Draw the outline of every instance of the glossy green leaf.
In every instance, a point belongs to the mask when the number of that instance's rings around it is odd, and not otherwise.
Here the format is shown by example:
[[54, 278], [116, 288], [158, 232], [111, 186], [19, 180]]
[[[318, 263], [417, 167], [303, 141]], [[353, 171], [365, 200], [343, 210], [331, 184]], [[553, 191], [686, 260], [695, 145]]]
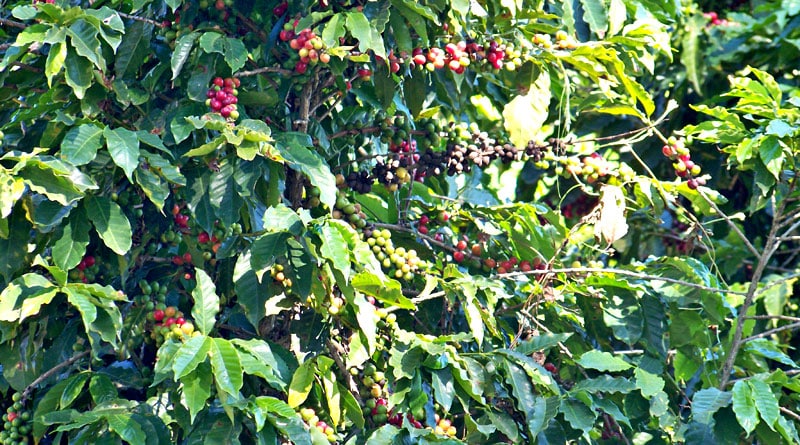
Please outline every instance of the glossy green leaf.
[[84, 124], [73, 128], [65, 136], [61, 146], [61, 153], [64, 158], [74, 165], [83, 165], [92, 161], [95, 157], [98, 151], [103, 145], [103, 129], [93, 124]]
[[703, 389], [694, 394], [692, 401], [692, 417], [695, 422], [708, 425], [712, 422], [714, 414], [720, 409], [730, 405], [733, 395], [729, 392], [724, 392], [712, 387]]
[[200, 363], [205, 362], [211, 349], [212, 339], [203, 335], [194, 336], [181, 345], [173, 357], [172, 367], [175, 379], [179, 380], [196, 369]]
[[[206, 362], [201, 362], [197, 368], [180, 379], [183, 397], [192, 422], [205, 407], [208, 400], [211, 394], [211, 389], [214, 375], [210, 364]], [[211, 341], [209, 338], [209, 345]]]
[[354, 288], [383, 302], [391, 306], [396, 306], [403, 309], [413, 309], [416, 307], [413, 302], [402, 294], [402, 290], [399, 282], [389, 279], [382, 280], [377, 276], [368, 272], [360, 272], [353, 277], [351, 284]]
[[751, 388], [746, 381], [739, 380], [735, 383], [732, 390], [733, 410], [740, 425], [748, 435], [755, 429], [759, 421], [754, 402]]
[[200, 33], [196, 32], [191, 32], [180, 37], [177, 41], [171, 57], [172, 79], [173, 80], [177, 78], [188, 59], [194, 46], [195, 41], [200, 37]]
[[72, 404], [84, 391], [84, 387], [91, 377], [91, 373], [87, 372], [83, 372], [70, 377], [67, 381], [60, 398], [59, 405], [61, 409], [69, 408]]
[[51, 283], [48, 279], [43, 276], [36, 273], [26, 273], [8, 284], [0, 293], [0, 321], [12, 322], [21, 321], [30, 316], [38, 313], [42, 305], [46, 305], [54, 298], [58, 291], [57, 287]]
[[95, 404], [99, 404], [113, 400], [118, 397], [118, 392], [113, 380], [106, 375], [100, 374], [96, 374], [91, 377], [89, 384], [89, 391]]
[[559, 410], [564, 416], [565, 420], [574, 428], [578, 430], [587, 431], [592, 428], [596, 419], [596, 414], [581, 401], [572, 398], [562, 399]]
[[634, 371], [634, 375], [636, 379], [636, 386], [641, 392], [642, 396], [648, 399], [652, 397], [663, 390], [665, 385], [665, 380], [661, 377], [637, 367]]
[[232, 396], [236, 397], [243, 384], [243, 373], [237, 351], [229, 341], [221, 338], [213, 338], [210, 348], [209, 354], [215, 382], [218, 388]]
[[311, 146], [311, 142], [307, 135], [295, 133], [280, 133], [274, 135], [278, 150], [292, 168], [301, 172], [306, 175], [313, 186], [319, 188], [321, 202], [333, 209], [336, 199], [336, 185], [335, 178], [326, 162]]
[[68, 51], [67, 50], [67, 44], [64, 42], [58, 42], [52, 45], [45, 64], [45, 75], [48, 81], [48, 86], [52, 86], [54, 77], [63, 69], [66, 59]]
[[778, 400], [767, 383], [758, 379], [752, 379], [747, 382], [751, 389], [751, 392], [756, 409], [766, 424], [773, 428], [780, 415], [780, 410]]
[[98, 29], [85, 20], [78, 20], [71, 25], [67, 30], [67, 34], [70, 38], [70, 41], [77, 54], [89, 60], [101, 71], [106, 71], [106, 64], [101, 52], [100, 42], [97, 38]]
[[213, 329], [216, 322], [216, 316], [219, 312], [219, 297], [216, 293], [216, 288], [214, 282], [203, 269], [196, 269], [196, 285], [192, 292], [192, 296], [194, 303], [191, 313], [197, 330], [206, 336]]
[[608, 28], [608, 12], [606, 7], [606, 3], [601, 0], [580, 0], [584, 13], [583, 18], [595, 34], [601, 38], [604, 37]]
[[99, 236], [104, 242], [106, 246], [119, 255], [124, 255], [130, 250], [132, 243], [132, 229], [129, 221], [122, 211], [118, 204], [105, 197], [89, 197], [85, 200], [87, 214], [92, 222]]
[[107, 147], [115, 164], [122, 168], [129, 180], [133, 182], [132, 175], [134, 170], [138, 167], [140, 154], [139, 143], [139, 139], [136, 133], [128, 129], [122, 128], [111, 129], [110, 127], [106, 127], [103, 131], [103, 136], [105, 137]]

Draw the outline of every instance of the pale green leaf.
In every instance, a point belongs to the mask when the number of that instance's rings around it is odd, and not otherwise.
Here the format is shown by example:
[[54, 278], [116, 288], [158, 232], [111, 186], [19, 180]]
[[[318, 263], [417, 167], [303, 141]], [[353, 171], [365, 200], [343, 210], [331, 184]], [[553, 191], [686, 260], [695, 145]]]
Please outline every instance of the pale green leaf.
[[550, 98], [551, 100], [550, 78], [547, 71], [542, 71], [530, 88], [527, 94], [518, 96], [507, 103], [502, 112], [505, 128], [509, 133], [509, 139], [517, 148], [525, 147], [529, 141], [540, 139], [541, 129], [548, 117]]
[[175, 380], [179, 380], [195, 370], [199, 364], [205, 361], [211, 348], [212, 340], [204, 335], [200, 335], [192, 337], [181, 345], [173, 357], [172, 367]]
[[621, 358], [615, 356], [610, 353], [596, 350], [592, 350], [584, 353], [576, 362], [579, 365], [588, 369], [593, 369], [601, 371], [616, 372], [623, 371], [631, 368], [631, 365]]
[[240, 363], [239, 356], [235, 348], [228, 340], [220, 338], [213, 338], [211, 344], [209, 352], [210, 360], [215, 380], [217, 387], [231, 396], [237, 397], [243, 383], [243, 371]]
[[192, 295], [194, 303], [191, 313], [198, 331], [206, 335], [213, 329], [219, 309], [219, 298], [216, 292], [215, 284], [204, 270], [198, 268], [196, 271], [196, 286], [192, 291]]

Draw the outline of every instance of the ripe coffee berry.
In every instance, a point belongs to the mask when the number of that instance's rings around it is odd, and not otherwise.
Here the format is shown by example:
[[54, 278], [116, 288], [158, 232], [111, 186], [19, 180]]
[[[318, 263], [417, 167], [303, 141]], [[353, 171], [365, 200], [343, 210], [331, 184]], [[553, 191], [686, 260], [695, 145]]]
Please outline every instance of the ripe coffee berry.
[[217, 77], [212, 80], [212, 86], [207, 90], [206, 97], [206, 105], [210, 108], [211, 112], [220, 114], [223, 118], [234, 120], [238, 119], [239, 113], [237, 108], [238, 98], [238, 92], [237, 88], [241, 85], [239, 78], [225, 78]]

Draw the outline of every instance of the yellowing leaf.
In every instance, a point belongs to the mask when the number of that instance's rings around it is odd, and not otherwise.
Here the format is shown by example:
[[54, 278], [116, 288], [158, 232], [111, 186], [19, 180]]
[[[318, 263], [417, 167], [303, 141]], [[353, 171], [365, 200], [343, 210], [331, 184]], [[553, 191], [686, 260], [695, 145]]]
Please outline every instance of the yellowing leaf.
[[515, 98], [505, 106], [503, 111], [504, 125], [509, 134], [510, 141], [517, 147], [523, 147], [531, 140], [535, 139], [548, 116], [548, 108], [551, 97], [549, 76], [548, 72], [542, 72], [531, 86], [527, 94]]
[[601, 196], [599, 206], [599, 217], [594, 226], [594, 235], [598, 240], [603, 239], [609, 244], [613, 243], [621, 238], [627, 233], [628, 229], [624, 213], [625, 209], [625, 201], [624, 194], [619, 186], [604, 185], [601, 190]]

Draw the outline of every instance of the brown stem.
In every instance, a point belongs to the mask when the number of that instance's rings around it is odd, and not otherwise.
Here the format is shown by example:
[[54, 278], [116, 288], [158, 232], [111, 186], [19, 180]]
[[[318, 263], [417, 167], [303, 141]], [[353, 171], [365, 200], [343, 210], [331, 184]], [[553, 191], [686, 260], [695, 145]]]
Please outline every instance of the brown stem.
[[[739, 309], [734, 334], [727, 357], [722, 368], [719, 389], [724, 390], [730, 379], [738, 353], [743, 343], [743, 331], [747, 312], [754, 302], [758, 289], [758, 285], [769, 261], [779, 246], [778, 232], [781, 225], [781, 218], [786, 208], [785, 200], [777, 206], [773, 195], [773, 204], [775, 211], [769, 232], [767, 236], [764, 248], [760, 255], [756, 250], [755, 254], [758, 261], [753, 273], [743, 304]], [[789, 195], [794, 189], [797, 182], [793, 181], [789, 184]], [[735, 224], [725, 215], [719, 212], [728, 222], [735, 229]], [[752, 248], [747, 239], [743, 238], [747, 245]], [[701, 194], [709, 202], [713, 205], [711, 200]]]
[[263, 67], [252, 70], [246, 71], [241, 71], [234, 74], [233, 77], [245, 77], [263, 74], [268, 73], [277, 73], [288, 77], [294, 72], [282, 68], [269, 66], [270, 67]]
[[7, 19], [4, 19], [0, 18], [0, 25], [5, 26], [14, 27], [20, 29], [26, 29], [27, 27], [28, 26], [23, 23]]
[[164, 23], [151, 19], [143, 17], [133, 15], [117, 11], [117, 14], [122, 17], [133, 20], [148, 23], [161, 28], [165, 27]]
[[32, 390], [41, 383], [58, 372], [62, 369], [71, 365], [90, 354], [91, 350], [86, 350], [75, 355], [53, 367], [39, 376], [24, 389], [21, 396], [21, 400], [26, 400], [29, 396]]

